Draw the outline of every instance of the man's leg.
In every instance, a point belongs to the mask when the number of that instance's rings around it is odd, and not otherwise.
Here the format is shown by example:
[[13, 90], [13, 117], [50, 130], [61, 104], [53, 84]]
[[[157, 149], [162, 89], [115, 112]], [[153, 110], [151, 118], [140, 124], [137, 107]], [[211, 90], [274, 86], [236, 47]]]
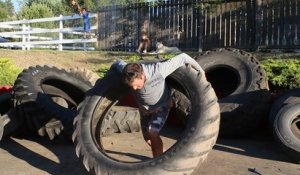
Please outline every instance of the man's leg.
[[152, 151], [154, 157], [157, 157], [163, 153], [163, 143], [159, 133], [160, 131], [163, 127], [167, 119], [169, 112], [169, 111], [168, 107], [162, 107], [152, 116], [148, 126], [147, 131], [148, 140], [150, 140], [150, 144]]
[[[148, 137], [149, 135], [151, 150], [152, 148], [153, 157], [157, 157], [163, 153], [163, 143], [161, 138], [159, 134], [159, 132], [151, 130], [148, 133]], [[149, 144], [148, 141], [147, 143]]]

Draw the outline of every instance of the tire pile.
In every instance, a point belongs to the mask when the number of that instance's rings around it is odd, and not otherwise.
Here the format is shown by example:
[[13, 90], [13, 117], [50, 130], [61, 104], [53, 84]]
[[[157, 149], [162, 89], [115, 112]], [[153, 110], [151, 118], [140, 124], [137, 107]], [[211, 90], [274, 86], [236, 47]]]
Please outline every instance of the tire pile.
[[[62, 132], [62, 134], [71, 138], [73, 130], [73, 120], [77, 113], [77, 107], [84, 99], [86, 91], [90, 89], [98, 78], [98, 76], [90, 71], [83, 69], [71, 69], [69, 70], [59, 69], [55, 67], [40, 66], [26, 68], [18, 75], [11, 92], [7, 92], [0, 97], [2, 119], [6, 121], [10, 121], [4, 130], [2, 136], [12, 135], [20, 137], [31, 134], [37, 134], [41, 136], [48, 136], [51, 140]], [[6, 103], [5, 109], [1, 106]]]
[[217, 94], [219, 100], [221, 116], [220, 129], [220, 136], [227, 137], [238, 137], [256, 134], [260, 134], [261, 129], [266, 128], [271, 128], [274, 137], [279, 146], [296, 162], [300, 163], [300, 88], [294, 89], [287, 92], [274, 99], [271, 98], [265, 73], [260, 64], [253, 55], [243, 51], [235, 49], [217, 49], [219, 50], [208, 51], [197, 57], [198, 63], [202, 66], [206, 73], [208, 81], [211, 83]]
[[195, 58], [205, 71], [206, 77], [188, 65], [181, 67], [167, 78], [167, 82], [172, 89], [172, 98], [175, 103], [174, 108], [178, 120], [184, 127], [183, 135], [173, 146], [157, 159], [151, 159], [137, 163], [128, 164], [114, 160], [107, 155], [101, 145], [101, 138], [117, 132], [140, 132], [140, 119], [139, 112], [128, 88], [121, 83], [120, 74], [112, 68], [102, 80], [94, 73], [84, 69], [75, 69], [65, 70], [54, 67], [42, 66], [31, 67], [22, 71], [16, 80], [12, 90], [0, 95], [0, 124], [5, 125], [4, 130], [0, 131], [1, 136], [23, 136], [29, 134], [35, 134], [41, 136], [47, 136], [51, 140], [58, 136], [66, 137], [75, 143], [77, 155], [83, 162], [87, 170], [94, 174], [146, 174], [150, 172], [157, 174], [191, 174], [205, 159], [216, 142], [218, 136], [223, 137], [241, 137], [256, 133], [267, 124], [268, 118], [276, 141], [294, 160], [300, 162], [300, 89], [295, 89], [277, 98], [273, 104], [265, 73], [257, 59], [247, 52], [234, 49], [219, 49], [205, 52]]

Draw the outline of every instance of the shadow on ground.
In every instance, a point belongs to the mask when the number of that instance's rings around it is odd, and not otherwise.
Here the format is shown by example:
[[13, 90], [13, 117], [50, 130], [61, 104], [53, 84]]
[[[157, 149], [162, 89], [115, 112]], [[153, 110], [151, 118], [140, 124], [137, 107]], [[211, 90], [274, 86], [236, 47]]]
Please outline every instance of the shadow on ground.
[[[44, 139], [38, 138], [29, 138], [28, 140], [38, 143], [43, 147], [47, 149], [57, 157], [58, 161], [59, 162], [49, 159], [49, 155], [43, 155], [39, 154], [40, 151], [33, 148], [32, 149], [24, 146], [20, 144], [14, 140], [10, 138], [6, 138], [1, 141], [0, 147], [5, 150], [10, 154], [15, 157], [25, 161], [32, 166], [42, 171], [44, 171], [50, 174], [61, 175], [75, 175], [73, 174], [87, 175], [88, 173], [83, 166], [80, 160], [76, 155], [74, 146], [69, 142], [62, 140], [52, 141]], [[18, 170], [15, 171], [18, 172]]]
[[295, 163], [290, 160], [290, 159], [279, 147], [272, 138], [272, 136], [268, 133], [262, 133], [262, 135], [258, 136], [254, 135], [250, 137], [240, 138], [239, 139], [221, 138], [218, 139], [216, 144], [213, 149], [225, 152], [230, 153], [247, 156], [251, 157], [278, 161], [290, 163]]

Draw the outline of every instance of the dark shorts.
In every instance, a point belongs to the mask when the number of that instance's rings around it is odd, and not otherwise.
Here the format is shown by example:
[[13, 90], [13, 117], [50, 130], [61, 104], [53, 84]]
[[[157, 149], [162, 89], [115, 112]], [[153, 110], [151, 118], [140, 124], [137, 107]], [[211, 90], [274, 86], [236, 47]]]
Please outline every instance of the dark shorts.
[[169, 111], [170, 110], [166, 107], [163, 107], [161, 111], [153, 114], [151, 115], [144, 115], [143, 112], [140, 111], [141, 115], [141, 127], [143, 135], [145, 140], [149, 140], [148, 136], [147, 135], [148, 131], [154, 131], [159, 133], [160, 131], [163, 127], [168, 117]]

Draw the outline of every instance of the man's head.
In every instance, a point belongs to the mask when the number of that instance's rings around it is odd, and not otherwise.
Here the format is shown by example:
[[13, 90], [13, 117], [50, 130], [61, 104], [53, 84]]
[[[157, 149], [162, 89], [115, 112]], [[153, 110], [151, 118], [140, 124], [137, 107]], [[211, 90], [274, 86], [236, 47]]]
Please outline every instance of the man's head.
[[145, 77], [142, 66], [140, 64], [136, 63], [128, 63], [124, 68], [122, 74], [124, 83], [125, 83], [135, 90], [140, 89], [142, 89], [144, 85], [145, 81]]

